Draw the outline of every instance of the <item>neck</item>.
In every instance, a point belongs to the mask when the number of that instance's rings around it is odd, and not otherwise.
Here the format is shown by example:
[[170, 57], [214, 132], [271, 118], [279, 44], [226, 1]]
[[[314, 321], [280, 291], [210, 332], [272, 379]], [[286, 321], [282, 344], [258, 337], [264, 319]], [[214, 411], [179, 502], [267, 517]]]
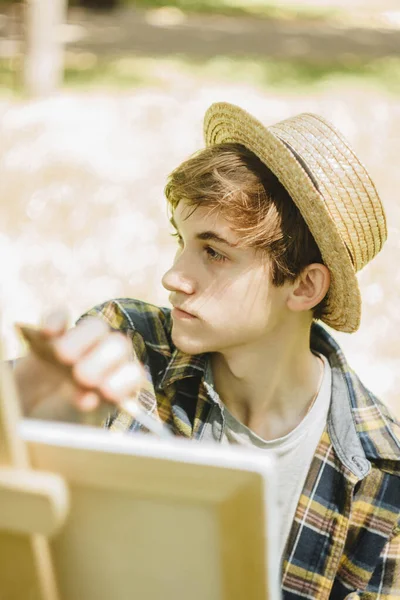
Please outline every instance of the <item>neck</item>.
[[275, 439], [288, 433], [297, 426], [304, 417], [318, 392], [322, 380], [323, 366], [320, 360], [310, 351], [310, 326], [309, 322], [299, 327], [287, 327], [283, 330], [275, 331], [245, 347], [234, 348], [212, 355], [211, 362], [216, 391], [230, 412], [243, 423], [264, 439]]

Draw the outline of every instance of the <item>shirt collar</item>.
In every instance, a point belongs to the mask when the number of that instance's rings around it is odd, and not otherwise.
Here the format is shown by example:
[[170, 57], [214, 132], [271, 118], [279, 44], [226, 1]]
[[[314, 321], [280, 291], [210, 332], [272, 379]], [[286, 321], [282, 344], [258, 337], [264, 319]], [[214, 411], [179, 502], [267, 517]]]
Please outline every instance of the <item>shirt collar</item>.
[[[394, 420], [386, 406], [379, 401], [362, 383], [355, 373], [351, 370], [340, 347], [334, 339], [325, 328], [318, 324], [314, 323], [311, 331], [311, 348], [325, 355], [329, 362], [332, 370], [332, 391], [334, 402], [332, 402], [328, 426], [332, 441], [339, 456], [350, 468], [349, 459], [356, 468], [358, 462], [360, 467], [359, 471], [363, 471], [365, 466], [365, 457], [368, 461], [383, 460], [400, 462], [400, 425]], [[394, 470], [399, 472], [399, 464]]]
[[175, 349], [162, 377], [158, 387], [162, 389], [179, 380], [190, 377], [203, 378], [208, 360], [208, 354], [190, 355], [186, 354], [179, 350]]
[[[328, 426], [333, 444], [338, 455], [344, 464], [359, 476], [365, 475], [370, 468], [369, 460], [386, 460], [400, 462], [400, 424], [395, 421], [385, 406], [375, 398], [371, 392], [363, 385], [357, 376], [350, 368], [339, 345], [322, 325], [313, 322], [311, 333], [311, 348], [325, 356], [329, 361], [332, 371], [332, 391], [334, 399], [330, 412]], [[158, 387], [162, 389], [180, 380], [190, 377], [205, 379], [210, 354], [188, 355], [175, 348]]]

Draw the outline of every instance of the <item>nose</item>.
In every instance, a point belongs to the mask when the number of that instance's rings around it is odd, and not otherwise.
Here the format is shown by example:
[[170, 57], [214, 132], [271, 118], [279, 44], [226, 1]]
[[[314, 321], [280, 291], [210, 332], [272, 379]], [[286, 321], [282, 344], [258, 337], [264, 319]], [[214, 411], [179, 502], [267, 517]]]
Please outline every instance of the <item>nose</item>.
[[174, 263], [171, 268], [166, 272], [162, 278], [162, 284], [164, 288], [171, 292], [180, 292], [191, 296], [195, 291], [195, 283], [192, 277], [187, 274], [187, 270], [183, 268], [183, 263], [179, 258], [174, 260]]

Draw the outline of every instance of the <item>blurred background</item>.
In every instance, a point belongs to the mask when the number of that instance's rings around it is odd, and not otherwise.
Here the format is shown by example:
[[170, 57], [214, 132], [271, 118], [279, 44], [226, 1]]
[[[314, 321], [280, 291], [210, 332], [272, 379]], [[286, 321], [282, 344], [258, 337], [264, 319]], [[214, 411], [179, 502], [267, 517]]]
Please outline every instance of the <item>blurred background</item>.
[[380, 192], [388, 215], [389, 237], [382, 253], [359, 276], [364, 302], [361, 328], [356, 335], [334, 333], [351, 363], [366, 384], [399, 413], [400, 353], [399, 341], [400, 229], [400, 171], [397, 164], [400, 147], [400, 4], [398, 0], [282, 0], [278, 2], [254, 0], [70, 0], [35, 0], [0, 3], [0, 299], [1, 327], [7, 358], [18, 356], [23, 351], [14, 332], [13, 322], [39, 323], [41, 315], [60, 305], [68, 309], [72, 322], [93, 305], [114, 297], [134, 296], [160, 305], [168, 302], [159, 280], [173, 258], [175, 247], [169, 232], [163, 189], [168, 173], [191, 153], [203, 146], [202, 119], [206, 108], [214, 101], [235, 102], [269, 124], [302, 111], [317, 112], [331, 120], [345, 135], [368, 168]]

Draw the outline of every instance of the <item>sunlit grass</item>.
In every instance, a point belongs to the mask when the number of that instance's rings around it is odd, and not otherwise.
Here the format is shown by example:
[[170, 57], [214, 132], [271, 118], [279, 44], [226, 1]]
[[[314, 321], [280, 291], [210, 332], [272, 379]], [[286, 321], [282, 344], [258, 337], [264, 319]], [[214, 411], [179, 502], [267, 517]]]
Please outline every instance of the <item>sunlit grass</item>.
[[[125, 56], [117, 58], [101, 59], [90, 53], [67, 53], [64, 77], [64, 87], [76, 89], [102, 89], [125, 90], [147, 86], [163, 88], [171, 88], [182, 83], [192, 81], [200, 85], [206, 82], [245, 84], [263, 88], [301, 92], [308, 89], [316, 89], [329, 85], [341, 85], [362, 83], [396, 94], [400, 93], [400, 58], [393, 57], [364, 62], [355, 58], [340, 62], [319, 64], [300, 60], [279, 60], [264, 58], [234, 58], [222, 55], [206, 60], [195, 59], [176, 55], [169, 57]], [[21, 64], [19, 60], [0, 60], [0, 95], [21, 95]]]
[[21, 64], [20, 60], [16, 59], [0, 59], [0, 94], [2, 97], [12, 95], [19, 92], [21, 87]]
[[243, 83], [257, 86], [287, 90], [296, 89], [300, 91], [311, 86], [316, 87], [334, 83], [341, 84], [362, 81], [394, 93], [400, 93], [400, 58], [388, 58], [365, 62], [349, 61], [341, 63], [337, 62], [330, 64], [314, 64], [304, 61], [298, 61], [246, 58], [236, 58], [221, 56], [206, 60], [194, 60], [183, 56], [167, 58], [135, 56], [97, 62], [84, 69], [78, 69], [72, 65], [67, 66], [65, 74], [65, 85], [75, 87], [106, 86], [116, 88], [127, 88], [148, 85], [166, 87], [172, 87], [176, 84], [185, 80], [213, 81], [221, 83]]
[[[178, 8], [186, 13], [198, 13], [219, 14], [235, 16], [254, 16], [275, 19], [297, 19], [317, 21], [327, 19], [342, 15], [340, 9], [332, 7], [316, 6], [302, 6], [297, 3], [282, 5], [279, 1], [265, 2], [265, 0], [120, 0], [119, 5], [122, 6], [127, 5], [142, 9], [152, 9], [170, 7]], [[75, 1], [70, 2], [70, 5], [75, 5], [79, 2]]]

